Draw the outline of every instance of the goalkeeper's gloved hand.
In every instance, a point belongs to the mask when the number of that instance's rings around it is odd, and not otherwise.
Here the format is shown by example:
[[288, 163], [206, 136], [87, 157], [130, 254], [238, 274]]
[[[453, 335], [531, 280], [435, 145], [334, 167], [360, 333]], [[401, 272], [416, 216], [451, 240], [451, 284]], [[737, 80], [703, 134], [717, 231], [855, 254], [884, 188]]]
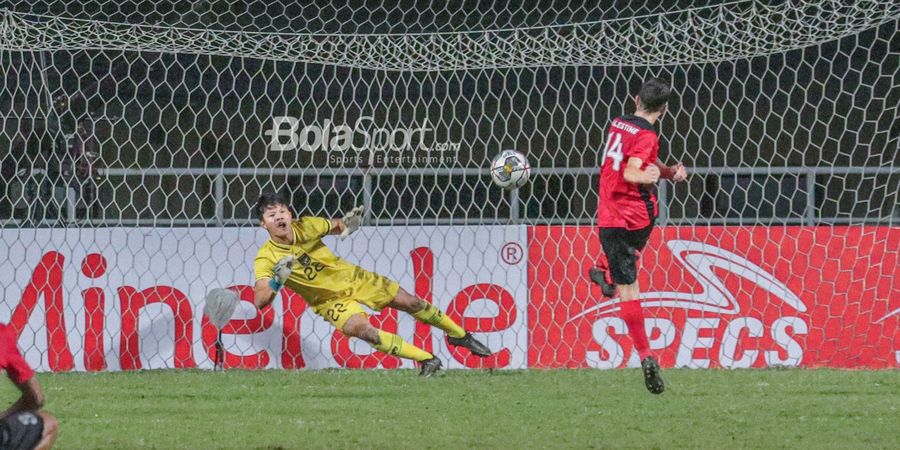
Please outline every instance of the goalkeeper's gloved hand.
[[280, 290], [290, 275], [297, 258], [295, 255], [289, 255], [280, 259], [273, 269], [272, 276], [268, 285], [276, 292]]
[[342, 218], [343, 229], [340, 235], [342, 240], [354, 232], [360, 227], [362, 220], [363, 206], [356, 206]]

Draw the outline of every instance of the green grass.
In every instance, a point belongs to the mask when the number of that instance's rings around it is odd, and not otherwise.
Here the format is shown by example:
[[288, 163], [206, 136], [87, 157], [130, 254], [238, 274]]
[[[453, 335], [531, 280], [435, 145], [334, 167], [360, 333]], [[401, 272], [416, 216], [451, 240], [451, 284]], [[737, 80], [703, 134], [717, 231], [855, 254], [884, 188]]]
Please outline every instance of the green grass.
[[[48, 399], [47, 409], [61, 420], [58, 448], [237, 448], [604, 448], [900, 448], [900, 371], [772, 370], [665, 370], [669, 390], [659, 397], [646, 393], [638, 370], [482, 371], [449, 371], [434, 379], [421, 379], [412, 371], [337, 371], [233, 371], [215, 373], [202, 371], [158, 371], [94, 374], [39, 374]], [[10, 403], [16, 394], [10, 383], [4, 383], [1, 398]]]

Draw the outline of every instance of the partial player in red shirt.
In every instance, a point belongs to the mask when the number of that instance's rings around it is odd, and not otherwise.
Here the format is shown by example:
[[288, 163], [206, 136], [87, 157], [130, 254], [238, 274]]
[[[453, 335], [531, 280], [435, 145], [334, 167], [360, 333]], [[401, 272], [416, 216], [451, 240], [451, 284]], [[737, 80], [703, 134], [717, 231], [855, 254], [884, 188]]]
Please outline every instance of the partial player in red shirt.
[[18, 387], [23, 395], [0, 415], [0, 449], [50, 449], [57, 436], [58, 424], [55, 417], [44, 411], [40, 411], [44, 403], [44, 397], [41, 387], [32, 370], [19, 351], [17, 345], [17, 336], [11, 328], [4, 324], [0, 324], [0, 369], [4, 370], [12, 382]]
[[649, 237], [658, 215], [656, 184], [660, 178], [683, 182], [688, 176], [683, 165], [666, 166], [658, 161], [659, 143], [654, 124], [666, 112], [670, 91], [669, 83], [653, 78], [644, 82], [635, 98], [636, 114], [615, 118], [611, 124], [601, 162], [599, 187], [598, 220], [599, 233], [604, 254], [598, 260], [598, 266], [589, 270], [590, 279], [600, 286], [604, 296], [613, 297], [618, 289], [622, 317], [627, 324], [630, 337], [640, 358], [647, 390], [659, 395], [665, 390], [657, 360], [650, 354], [648, 340], [645, 332], [643, 311], [639, 301], [639, 288], [637, 280], [637, 260]]

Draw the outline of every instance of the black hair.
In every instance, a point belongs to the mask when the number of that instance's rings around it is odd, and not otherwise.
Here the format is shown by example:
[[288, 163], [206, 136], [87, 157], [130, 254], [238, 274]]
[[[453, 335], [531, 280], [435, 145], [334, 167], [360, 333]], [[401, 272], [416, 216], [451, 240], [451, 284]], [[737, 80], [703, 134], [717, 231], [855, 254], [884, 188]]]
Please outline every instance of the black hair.
[[291, 212], [291, 207], [290, 202], [285, 194], [272, 192], [263, 192], [260, 196], [254, 208], [254, 211], [256, 218], [261, 220], [266, 209], [273, 206], [283, 206]]
[[671, 93], [671, 89], [667, 81], [657, 78], [651, 78], [644, 81], [639, 91], [638, 96], [643, 110], [649, 112], [658, 112], [668, 103]]

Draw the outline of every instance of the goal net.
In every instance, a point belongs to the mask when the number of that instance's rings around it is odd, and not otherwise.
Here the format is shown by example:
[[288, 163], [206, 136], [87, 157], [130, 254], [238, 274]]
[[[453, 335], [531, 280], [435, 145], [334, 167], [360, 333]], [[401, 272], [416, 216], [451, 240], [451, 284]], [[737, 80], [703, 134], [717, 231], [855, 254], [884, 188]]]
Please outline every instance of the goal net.
[[[260, 314], [252, 307], [252, 258], [266, 237], [250, 211], [261, 191], [288, 191], [298, 214], [331, 217], [365, 204], [365, 228], [346, 241], [325, 239], [339, 256], [397, 280], [407, 290], [433, 302], [486, 341], [496, 354], [484, 360], [448, 348], [442, 334], [391, 310], [372, 314], [372, 321], [437, 354], [452, 367], [625, 367], [637, 364], [615, 301], [604, 298], [585, 276], [600, 251], [595, 222], [600, 151], [609, 120], [632, 110], [632, 97], [642, 80], [653, 75], [671, 80], [674, 98], [659, 124], [662, 161], [685, 163], [691, 176], [683, 183], [660, 182], [660, 225], [640, 259], [640, 279], [651, 347], [666, 367], [896, 367], [900, 362], [900, 198], [900, 34], [900, 3], [888, 1], [701, 2], [615, 2], [610, 8], [464, 5], [459, 10], [417, 2], [395, 6], [320, 2], [302, 8], [290, 2], [217, 0], [148, 4], [129, 2], [38, 2], [4, 11], [0, 28], [0, 171], [0, 321], [12, 323], [27, 359], [43, 371], [211, 367], [216, 329], [202, 315], [204, 294], [214, 287], [233, 287], [245, 300], [223, 332], [227, 367], [412, 367], [341, 336], [289, 291]], [[504, 191], [490, 183], [489, 161], [505, 148], [524, 152], [533, 167], [530, 183], [519, 190]]]

